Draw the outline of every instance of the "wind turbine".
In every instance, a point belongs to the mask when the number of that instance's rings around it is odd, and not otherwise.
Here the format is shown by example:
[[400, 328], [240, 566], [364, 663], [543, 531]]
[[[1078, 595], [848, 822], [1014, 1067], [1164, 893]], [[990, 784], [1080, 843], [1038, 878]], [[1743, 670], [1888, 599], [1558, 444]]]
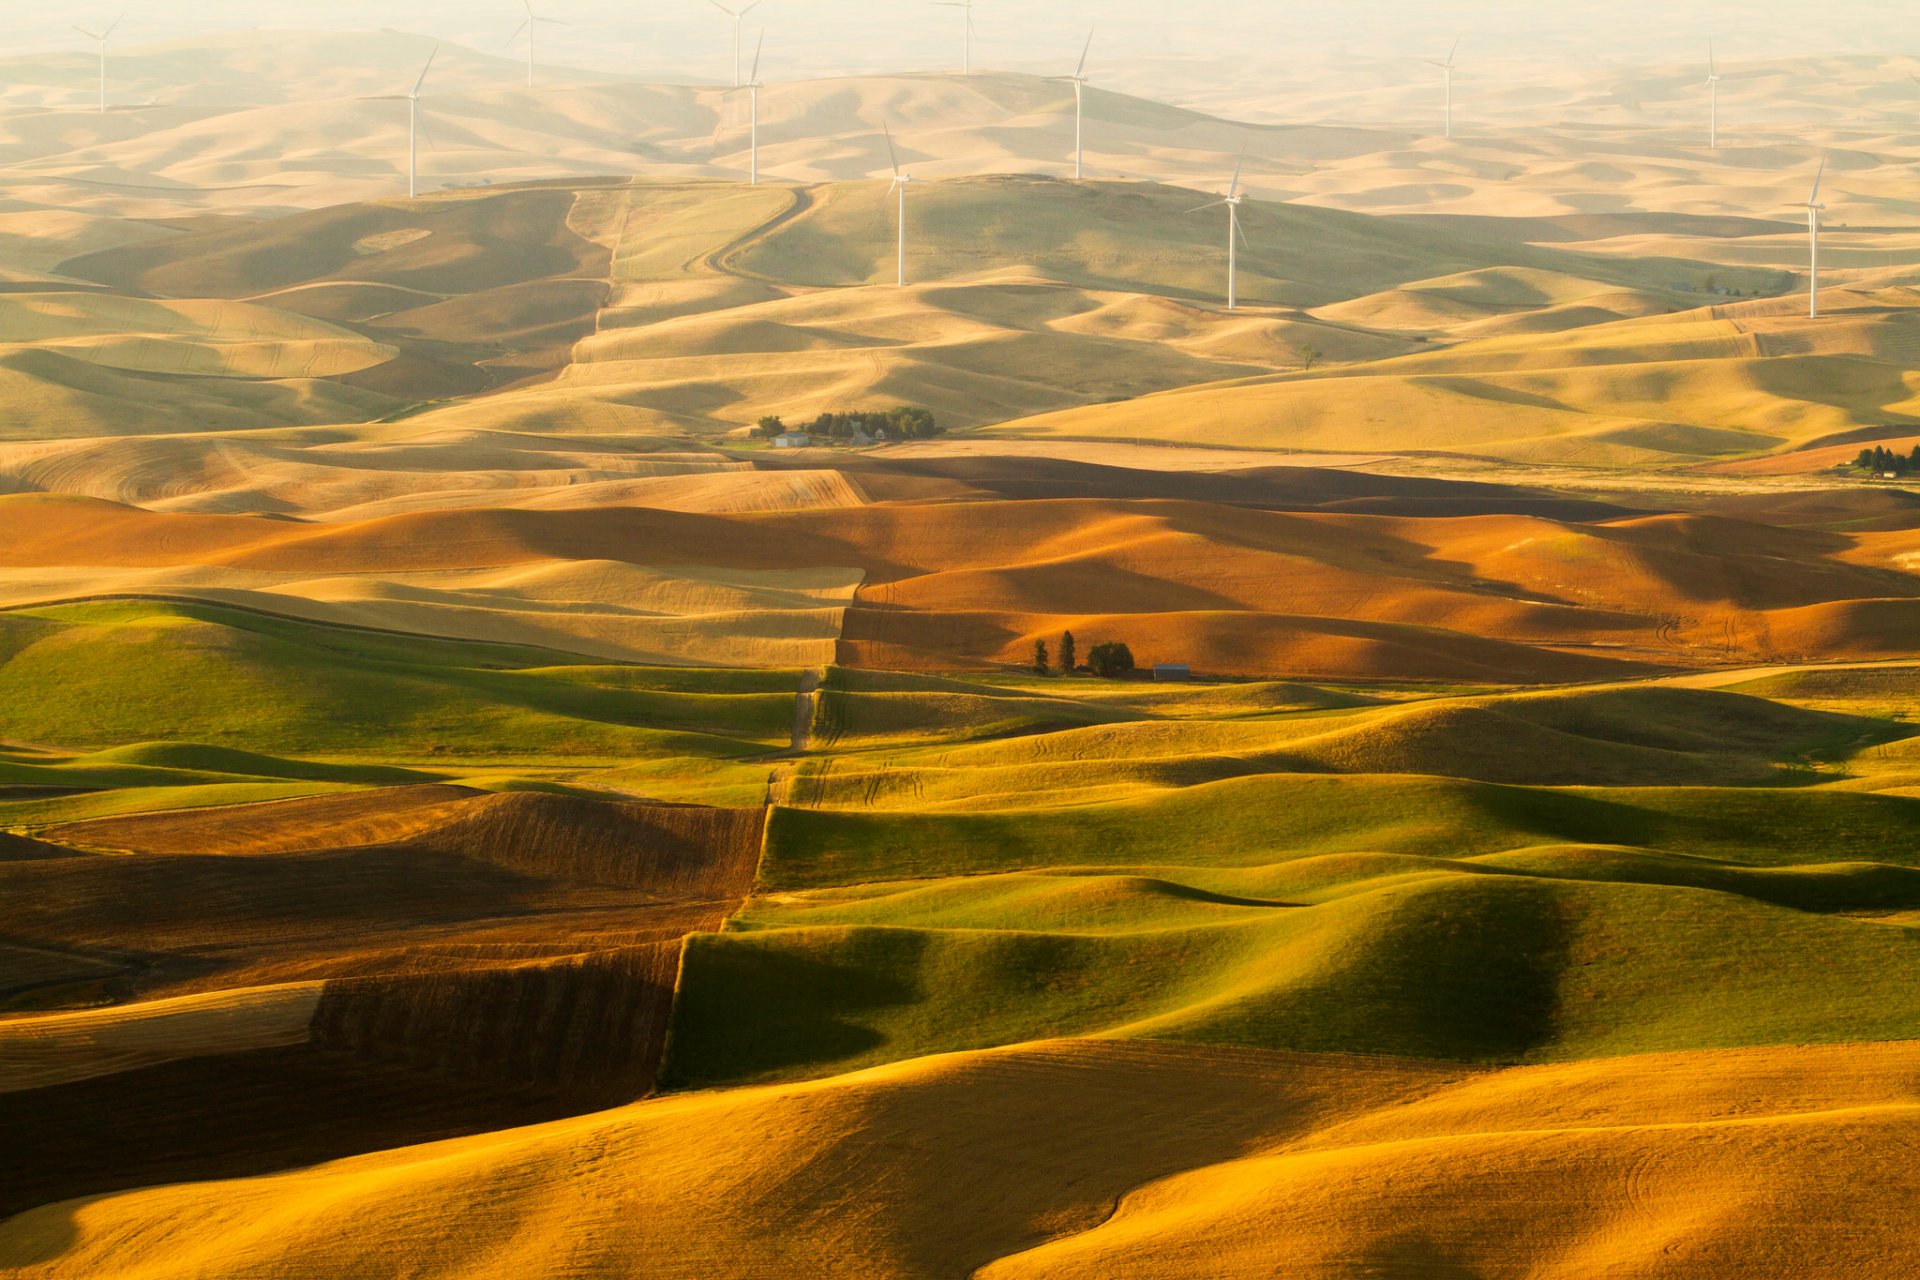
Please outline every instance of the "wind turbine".
[[124, 18], [124, 13], [113, 20], [103, 31], [96, 33], [75, 25], [71, 28], [97, 42], [99, 67], [98, 112], [105, 113], [107, 109], [107, 78], [108, 42], [111, 35]]
[[1445, 61], [1428, 59], [1428, 64], [1442, 68], [1445, 74], [1446, 99], [1445, 114], [1445, 137], [1449, 139], [1453, 138], [1453, 76], [1455, 57], [1461, 39], [1457, 38]]
[[563, 21], [551, 19], [536, 15], [532, 9], [530, 0], [523, 0], [526, 17], [507, 42], [508, 46], [524, 32], [527, 39], [527, 86], [531, 89], [535, 84], [535, 37], [538, 25], [569, 25]]
[[906, 286], [907, 200], [907, 187], [914, 179], [900, 169], [888, 125], [882, 122], [893, 176], [889, 194], [898, 193], [898, 246], [897, 285], [902, 287]]
[[746, 83], [729, 92], [738, 92], [740, 88], [748, 91], [750, 96], [750, 181], [753, 186], [758, 184], [757, 141], [757, 112], [758, 92], [763, 86], [758, 77], [758, 68], [764, 43], [764, 30], [756, 46], [751, 72]]
[[409, 104], [408, 179], [408, 198], [415, 198], [417, 194], [417, 172], [418, 138], [421, 126], [419, 103], [424, 82], [437, 55], [439, 45], [435, 45], [411, 89], [405, 94], [376, 96], [366, 100], [384, 101], [389, 100], [406, 100]]
[[733, 80], [733, 88], [744, 87], [740, 76], [741, 58], [741, 24], [744, 17], [758, 7], [764, 0], [755, 0], [737, 11], [728, 7], [717, 0], [708, 0], [712, 5], [730, 18], [732, 24], [734, 61]]
[[963, 36], [963, 75], [972, 75], [971, 52], [971, 44], [976, 30], [972, 15], [973, 0], [934, 0], [936, 7], [951, 7], [963, 10], [964, 15]]
[[1244, 161], [1244, 152], [1237, 163], [1229, 189], [1222, 199], [1205, 204], [1189, 211], [1195, 213], [1223, 205], [1229, 209], [1229, 238], [1227, 297], [1227, 311], [1237, 311], [1237, 253], [1240, 242], [1245, 241], [1245, 234], [1240, 225], [1239, 208], [1245, 197], [1240, 191], [1239, 184]]
[[1075, 96], [1075, 158], [1074, 177], [1076, 181], [1083, 179], [1083, 119], [1084, 89], [1087, 83], [1085, 72], [1094, 32], [1090, 30], [1088, 38], [1075, 73], [1066, 77], [1059, 77], [1073, 85]]
[[1713, 39], [1709, 38], [1709, 75], [1706, 82], [1710, 92], [1710, 149], [1717, 149], [1717, 88], [1720, 78], [1717, 73], [1717, 62], [1715, 56]]
[[1809, 318], [1817, 318], [1819, 314], [1819, 214], [1826, 207], [1819, 203], [1819, 193], [1827, 158], [1823, 154], [1811, 192], [1805, 206], [1807, 212], [1810, 252]]

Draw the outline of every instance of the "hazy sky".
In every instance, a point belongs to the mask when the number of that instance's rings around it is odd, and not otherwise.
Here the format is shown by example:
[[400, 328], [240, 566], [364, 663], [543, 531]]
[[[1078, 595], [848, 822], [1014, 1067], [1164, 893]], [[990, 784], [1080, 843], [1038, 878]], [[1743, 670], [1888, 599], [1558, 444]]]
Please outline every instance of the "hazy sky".
[[[983, 65], [1032, 70], [1071, 63], [1089, 28], [1097, 26], [1100, 53], [1115, 62], [1173, 57], [1203, 62], [1238, 55], [1272, 61], [1281, 75], [1287, 58], [1439, 56], [1455, 34], [1464, 34], [1478, 55], [1617, 62], [1673, 62], [1695, 57], [1709, 31], [1717, 31], [1726, 57], [1778, 57], [1807, 52], [1902, 53], [1920, 48], [1920, 7], [1909, 0], [1833, 0], [1813, 7], [1800, 0], [1753, 0], [1738, 4], [1684, 0], [1459, 0], [1446, 6], [1431, 0], [1179, 0], [976, 0], [976, 59]], [[123, 39], [131, 45], [248, 28], [393, 28], [422, 32], [498, 54], [524, 14], [517, 0], [82, 0], [79, 7], [41, 6], [12, 28], [15, 53], [72, 47], [78, 39], [66, 24], [104, 22], [124, 9]], [[942, 69], [958, 60], [958, 12], [919, 0], [764, 0], [748, 20], [749, 37], [765, 26], [769, 77], [790, 78], [882, 70]], [[537, 0], [538, 11], [571, 24], [542, 29], [542, 52], [556, 61], [660, 78], [715, 79], [731, 72], [727, 21], [705, 0]]]

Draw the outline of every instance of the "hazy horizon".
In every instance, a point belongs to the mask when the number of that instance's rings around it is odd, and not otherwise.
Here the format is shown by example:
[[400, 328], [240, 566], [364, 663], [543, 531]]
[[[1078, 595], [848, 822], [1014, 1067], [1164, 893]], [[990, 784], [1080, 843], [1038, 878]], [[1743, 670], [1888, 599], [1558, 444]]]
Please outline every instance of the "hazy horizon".
[[[1442, 56], [1457, 35], [1468, 58], [1610, 65], [1673, 65], [1703, 55], [1705, 38], [1713, 34], [1726, 61], [1826, 54], [1896, 55], [1920, 44], [1920, 13], [1886, 0], [1860, 0], [1827, 9], [1815, 30], [1807, 31], [1803, 9], [1788, 4], [1675, 6], [1586, 2], [1550, 9], [1503, 0], [1484, 0], [1441, 11], [1406, 0], [1366, 0], [1274, 20], [1265, 7], [1242, 0], [1215, 0], [1174, 11], [1146, 0], [1059, 0], [1044, 11], [983, 0], [975, 6], [975, 66], [1021, 70], [1068, 69], [1090, 29], [1097, 32], [1099, 56], [1115, 74], [1130, 80], [1129, 62], [1268, 60], [1279, 74], [1290, 57], [1304, 64], [1330, 59], [1394, 60]], [[509, 53], [508, 37], [525, 15], [513, 0], [478, 7], [439, 0], [346, 0], [328, 5], [208, 0], [186, 7], [146, 2], [30, 19], [15, 30], [12, 55], [56, 54], [86, 48], [69, 23], [92, 26], [125, 11], [116, 40], [123, 48], [252, 30], [397, 30], [464, 44], [482, 53]], [[959, 59], [959, 13], [917, 0], [764, 0], [746, 20], [748, 44], [765, 30], [770, 71], [782, 78], [954, 69]], [[711, 81], [731, 76], [728, 21], [704, 0], [666, 0], [646, 12], [607, 0], [545, 0], [538, 13], [566, 24], [541, 28], [541, 56], [555, 63], [630, 76]]]

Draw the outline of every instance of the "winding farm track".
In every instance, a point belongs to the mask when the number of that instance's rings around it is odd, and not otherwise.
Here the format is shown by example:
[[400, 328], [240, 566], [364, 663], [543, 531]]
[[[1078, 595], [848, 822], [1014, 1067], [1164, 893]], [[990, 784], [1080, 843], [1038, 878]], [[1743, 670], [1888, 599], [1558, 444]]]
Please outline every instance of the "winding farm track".
[[788, 207], [726, 244], [710, 252], [697, 262], [713, 273], [752, 279], [767, 279], [736, 269], [729, 260], [743, 251], [761, 242], [787, 224], [805, 215], [815, 206], [816, 200], [811, 187], [798, 186], [784, 189], [791, 200]]

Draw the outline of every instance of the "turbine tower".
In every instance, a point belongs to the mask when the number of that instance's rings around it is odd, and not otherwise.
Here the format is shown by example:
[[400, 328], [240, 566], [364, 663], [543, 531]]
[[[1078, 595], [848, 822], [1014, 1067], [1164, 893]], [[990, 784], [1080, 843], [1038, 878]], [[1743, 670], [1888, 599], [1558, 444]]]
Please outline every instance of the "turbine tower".
[[410, 91], [406, 96], [409, 104], [408, 189], [409, 199], [417, 197], [417, 172], [419, 117], [419, 102], [423, 86], [438, 49], [436, 44]]
[[1237, 163], [1229, 189], [1223, 198], [1200, 206], [1190, 211], [1195, 213], [1224, 205], [1229, 211], [1227, 306], [1228, 312], [1237, 311], [1237, 253], [1239, 245], [1246, 237], [1239, 220], [1239, 209], [1245, 198], [1239, 186], [1244, 160], [1244, 152]]
[[418, 139], [422, 123], [420, 116], [419, 103], [424, 82], [437, 55], [439, 45], [435, 45], [411, 89], [403, 94], [373, 96], [364, 100], [377, 101], [406, 100], [409, 104], [408, 172], [408, 196], [411, 200], [417, 196], [417, 173]]
[[1074, 75], [1058, 78], [1073, 84], [1075, 99], [1075, 154], [1074, 177], [1077, 182], [1084, 177], [1083, 122], [1084, 90], [1087, 84], [1086, 67], [1094, 32], [1090, 32]]
[[1709, 38], [1709, 75], [1706, 82], [1710, 93], [1710, 149], [1717, 149], [1717, 86], [1720, 79], [1718, 75], [1713, 40]]
[[891, 139], [890, 128], [883, 121], [883, 128], [893, 176], [889, 194], [898, 194], [898, 233], [897, 286], [906, 287], [907, 210], [907, 186], [915, 179], [900, 169], [895, 149]]
[[76, 25], [71, 28], [95, 41], [98, 47], [98, 112], [105, 113], [107, 109], [107, 71], [109, 38], [124, 18], [123, 14], [117, 17], [103, 31], [96, 33]]
[[933, 0], [937, 7], [951, 7], [963, 10], [963, 75], [972, 75], [971, 44], [976, 31], [972, 13], [974, 0]]
[[1450, 140], [1453, 136], [1453, 73], [1457, 51], [1460, 41], [1457, 37], [1452, 48], [1444, 61], [1428, 59], [1428, 64], [1443, 68], [1445, 79], [1445, 137]]
[[750, 94], [750, 184], [758, 185], [757, 135], [758, 105], [758, 92], [764, 86], [758, 77], [758, 68], [764, 43], [764, 32], [762, 30], [755, 52], [750, 73], [747, 82], [728, 93], [735, 93], [743, 89]]
[[1819, 202], [1819, 193], [1827, 157], [1823, 155], [1808, 199], [1805, 204], [1808, 222], [1810, 257], [1809, 318], [1819, 318], [1819, 244], [1820, 212], [1826, 207]]
[[764, 0], [754, 0], [737, 11], [728, 7], [717, 0], [708, 0], [714, 7], [729, 17], [732, 24], [733, 40], [733, 88], [745, 87], [741, 79], [741, 25], [744, 18]]
[[535, 37], [538, 25], [569, 25], [562, 21], [539, 16], [532, 10], [530, 0], [522, 0], [527, 15], [508, 42], [508, 46], [524, 32], [527, 42], [527, 86], [531, 89], [535, 84]]

